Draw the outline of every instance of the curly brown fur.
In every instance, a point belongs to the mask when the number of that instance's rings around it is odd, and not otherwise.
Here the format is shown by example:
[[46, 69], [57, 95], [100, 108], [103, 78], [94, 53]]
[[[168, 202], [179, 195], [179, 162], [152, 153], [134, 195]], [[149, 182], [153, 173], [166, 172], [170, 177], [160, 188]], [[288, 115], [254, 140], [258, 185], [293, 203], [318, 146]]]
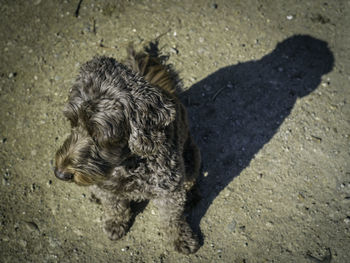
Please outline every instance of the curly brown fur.
[[129, 229], [131, 216], [130, 201], [152, 200], [159, 208], [164, 227], [178, 251], [188, 254], [196, 252], [199, 247], [197, 238], [189, 226], [183, 214], [186, 201], [186, 192], [190, 190], [199, 172], [200, 160], [200, 153], [189, 132], [186, 110], [175, 95], [175, 85], [167, 68], [155, 58], [143, 53], [137, 53], [130, 47], [128, 59], [125, 66], [112, 58], [104, 57], [96, 57], [82, 66], [78, 77], [70, 93], [69, 99], [63, 114], [69, 119], [72, 127], [71, 134], [57, 152], [55, 174], [57, 178], [67, 181], [73, 181], [79, 185], [90, 186], [95, 197], [99, 199], [104, 207], [106, 219], [104, 228], [111, 240], [120, 239]]

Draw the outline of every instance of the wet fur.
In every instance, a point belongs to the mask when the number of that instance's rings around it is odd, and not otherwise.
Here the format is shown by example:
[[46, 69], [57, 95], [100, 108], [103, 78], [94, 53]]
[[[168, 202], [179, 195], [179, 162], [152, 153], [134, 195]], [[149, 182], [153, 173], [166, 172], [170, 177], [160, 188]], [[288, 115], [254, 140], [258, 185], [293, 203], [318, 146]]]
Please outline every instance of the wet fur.
[[70, 135], [56, 154], [56, 176], [64, 180], [73, 181], [79, 185], [90, 186], [93, 193], [101, 202], [104, 207], [106, 220], [104, 228], [110, 239], [115, 240], [125, 235], [130, 226], [131, 212], [130, 201], [152, 200], [159, 209], [164, 228], [174, 245], [177, 251], [187, 254], [196, 252], [199, 247], [197, 238], [189, 226], [183, 214], [186, 201], [186, 193], [191, 189], [199, 172], [200, 160], [199, 151], [189, 132], [186, 110], [175, 94], [175, 81], [168, 69], [157, 58], [142, 52], [136, 53], [133, 48], [129, 47], [127, 60], [122, 64], [112, 58], [104, 57], [96, 57], [82, 66], [78, 77], [71, 91], [64, 113], [70, 121], [72, 128]]

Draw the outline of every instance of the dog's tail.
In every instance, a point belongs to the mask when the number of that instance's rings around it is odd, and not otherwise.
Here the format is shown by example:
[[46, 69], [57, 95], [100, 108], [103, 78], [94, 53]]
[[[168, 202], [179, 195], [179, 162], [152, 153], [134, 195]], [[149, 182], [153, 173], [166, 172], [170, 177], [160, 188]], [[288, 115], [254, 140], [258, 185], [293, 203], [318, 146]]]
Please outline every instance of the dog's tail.
[[172, 73], [166, 65], [163, 65], [159, 58], [151, 55], [144, 52], [136, 52], [133, 46], [130, 44], [127, 50], [128, 55], [125, 63], [129, 68], [143, 76], [150, 84], [158, 87], [172, 94], [176, 93], [176, 81]]

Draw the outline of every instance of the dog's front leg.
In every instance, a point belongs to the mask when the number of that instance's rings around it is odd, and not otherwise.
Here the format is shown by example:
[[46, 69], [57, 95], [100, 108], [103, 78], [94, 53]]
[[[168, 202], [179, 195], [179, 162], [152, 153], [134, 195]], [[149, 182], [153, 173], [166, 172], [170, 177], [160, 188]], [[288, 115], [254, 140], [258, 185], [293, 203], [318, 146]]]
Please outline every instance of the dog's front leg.
[[108, 236], [112, 240], [118, 240], [126, 234], [130, 227], [130, 221], [131, 215], [130, 202], [127, 200], [123, 200], [113, 199], [106, 202], [102, 202], [105, 212], [105, 216], [106, 216], [104, 229]]
[[179, 252], [186, 254], [195, 253], [199, 248], [199, 244], [197, 236], [193, 232], [186, 220], [185, 216], [183, 213], [186, 200], [186, 193], [183, 189], [178, 191], [169, 193], [164, 197], [158, 199], [154, 202], [159, 208], [161, 219], [166, 232], [170, 237], [174, 243], [175, 249]]
[[118, 240], [126, 234], [130, 227], [130, 220], [132, 215], [130, 205], [130, 201], [128, 200], [118, 198], [115, 194], [102, 190], [96, 187], [92, 187], [92, 193], [101, 203], [103, 207], [105, 215], [104, 229], [108, 236], [112, 240]]

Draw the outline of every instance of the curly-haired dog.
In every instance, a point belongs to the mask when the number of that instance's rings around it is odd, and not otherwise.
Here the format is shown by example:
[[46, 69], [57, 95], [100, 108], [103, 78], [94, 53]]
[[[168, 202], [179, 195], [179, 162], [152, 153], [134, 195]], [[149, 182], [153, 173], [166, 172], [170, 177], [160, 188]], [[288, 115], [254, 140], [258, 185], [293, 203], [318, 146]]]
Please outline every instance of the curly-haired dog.
[[197, 238], [186, 221], [183, 213], [186, 200], [186, 192], [190, 190], [199, 172], [200, 160], [200, 153], [189, 132], [186, 110], [175, 94], [175, 84], [167, 68], [154, 57], [144, 53], [136, 53], [131, 47], [126, 66], [109, 57], [96, 57], [82, 66], [78, 77], [71, 91], [64, 113], [71, 123], [72, 129], [70, 135], [56, 154], [55, 176], [61, 180], [72, 181], [79, 185], [91, 186], [92, 192], [101, 202], [104, 207], [106, 219], [104, 228], [110, 239], [116, 240], [125, 235], [129, 228], [131, 215], [130, 201], [152, 200], [159, 209], [165, 230], [171, 238], [177, 250], [185, 254], [197, 252], [199, 246]]

